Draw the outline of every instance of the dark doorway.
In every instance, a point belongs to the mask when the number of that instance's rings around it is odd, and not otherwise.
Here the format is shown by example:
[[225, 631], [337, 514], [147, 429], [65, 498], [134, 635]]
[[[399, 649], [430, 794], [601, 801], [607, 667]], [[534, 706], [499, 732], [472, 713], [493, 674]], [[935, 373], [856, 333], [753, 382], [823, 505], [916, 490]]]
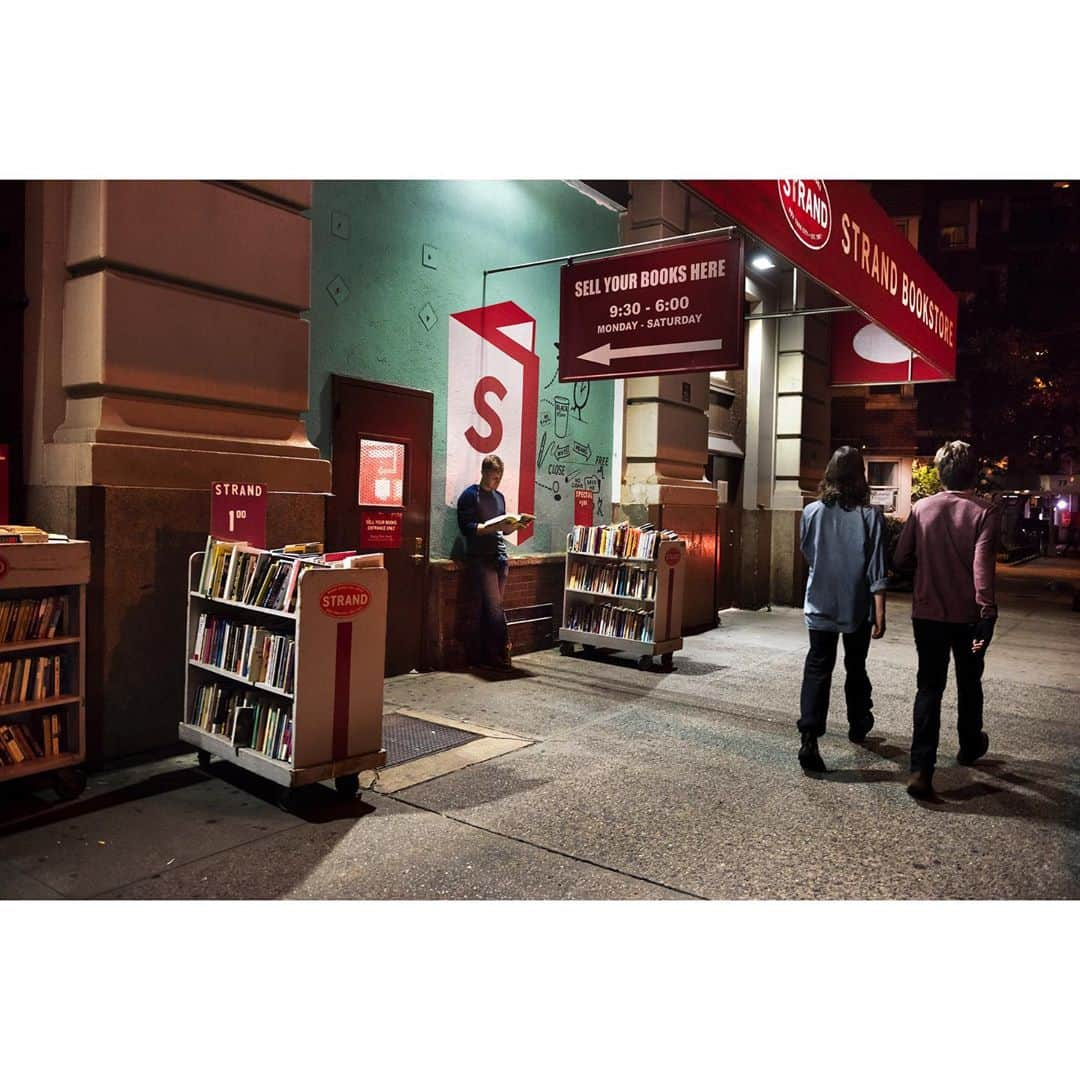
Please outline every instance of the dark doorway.
[[427, 663], [424, 651], [430, 523], [433, 396], [428, 392], [333, 375], [332, 379], [333, 427], [332, 438], [333, 498], [327, 501], [326, 538], [328, 550], [382, 551], [389, 578], [386, 672], [388, 676], [421, 669]]
[[0, 357], [4, 358], [4, 369], [0, 384], [0, 478], [0, 523], [26, 521], [22, 455], [23, 361], [23, 320], [28, 301], [25, 289], [24, 253], [26, 184], [21, 181], [0, 181]]

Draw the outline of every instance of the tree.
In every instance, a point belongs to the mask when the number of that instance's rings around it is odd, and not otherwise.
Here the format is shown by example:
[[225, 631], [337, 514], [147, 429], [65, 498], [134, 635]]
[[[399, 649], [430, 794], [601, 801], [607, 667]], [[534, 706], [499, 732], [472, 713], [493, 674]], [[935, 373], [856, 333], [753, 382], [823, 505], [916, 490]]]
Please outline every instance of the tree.
[[922, 498], [935, 494], [943, 489], [936, 466], [929, 464], [914, 464], [912, 470], [911, 503], [915, 502]]

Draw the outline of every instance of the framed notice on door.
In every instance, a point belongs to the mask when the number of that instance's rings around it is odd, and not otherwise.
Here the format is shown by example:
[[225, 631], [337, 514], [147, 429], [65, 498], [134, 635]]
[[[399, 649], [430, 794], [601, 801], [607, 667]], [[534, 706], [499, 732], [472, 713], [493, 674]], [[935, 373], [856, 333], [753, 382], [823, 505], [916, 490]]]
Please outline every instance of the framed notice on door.
[[361, 509], [360, 549], [365, 550], [369, 549], [382, 550], [401, 548], [402, 543], [402, 523], [404, 511], [390, 511]]

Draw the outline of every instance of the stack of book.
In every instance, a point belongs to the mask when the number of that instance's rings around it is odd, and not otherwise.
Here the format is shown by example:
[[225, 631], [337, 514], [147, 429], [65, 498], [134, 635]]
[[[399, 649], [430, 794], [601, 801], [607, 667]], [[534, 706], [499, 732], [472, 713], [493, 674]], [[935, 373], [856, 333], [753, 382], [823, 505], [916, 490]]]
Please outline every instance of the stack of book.
[[656, 573], [655, 569], [620, 565], [616, 566], [593, 562], [576, 562], [570, 568], [569, 587], [601, 594], [636, 598], [646, 600], [655, 599]]
[[59, 755], [62, 751], [62, 728], [59, 714], [51, 714], [31, 722], [23, 721], [0, 724], [0, 765], [17, 765], [29, 760]]
[[624, 522], [615, 525], [605, 526], [574, 526], [568, 538], [568, 551], [572, 553], [595, 554], [625, 558], [654, 559], [660, 540], [678, 540], [678, 534], [669, 530], [658, 530], [650, 522], [638, 527], [633, 527]]
[[298, 582], [312, 566], [342, 565], [345, 560], [358, 556], [356, 551], [324, 552], [322, 543], [316, 542], [288, 545], [282, 548], [267, 550], [252, 548], [245, 544], [218, 540], [208, 537], [198, 591], [205, 596], [283, 612], [294, 612], [299, 591]]
[[34, 526], [20, 525], [0, 525], [0, 544], [31, 543], [47, 543], [50, 537], [48, 533]]
[[64, 619], [66, 608], [66, 597], [54, 594], [48, 597], [0, 601], [0, 643], [46, 639], [53, 638]]
[[41, 701], [53, 696], [60, 696], [63, 679], [61, 665], [62, 658], [58, 655], [26, 657], [0, 663], [0, 705], [7, 705]]
[[289, 709], [269, 702], [250, 691], [217, 683], [207, 683], [196, 689], [192, 704], [191, 724], [213, 734], [218, 734], [273, 759], [293, 762], [293, 720]]
[[653, 641], [653, 612], [616, 606], [609, 604], [594, 605], [586, 604], [575, 604], [570, 607], [567, 628], [599, 635], [627, 639], [648, 643]]
[[242, 544], [214, 540], [208, 540], [198, 591], [210, 598], [229, 600], [239, 603], [281, 611], [295, 611], [296, 586], [304, 561], [304, 556], [252, 549]]
[[235, 621], [203, 612], [199, 618], [191, 659], [225, 670], [256, 683], [266, 684], [288, 693], [293, 693], [295, 641], [290, 635], [277, 634], [266, 628]]

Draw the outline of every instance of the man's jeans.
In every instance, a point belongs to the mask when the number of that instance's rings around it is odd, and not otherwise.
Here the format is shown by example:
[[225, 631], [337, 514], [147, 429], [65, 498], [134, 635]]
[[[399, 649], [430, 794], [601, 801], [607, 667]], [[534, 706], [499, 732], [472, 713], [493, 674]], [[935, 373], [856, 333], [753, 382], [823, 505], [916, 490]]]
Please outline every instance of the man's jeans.
[[915, 772], [933, 768], [936, 760], [940, 729], [941, 702], [947, 679], [950, 651], [955, 661], [958, 713], [958, 736], [961, 749], [972, 748], [982, 730], [983, 694], [981, 685], [986, 649], [975, 655], [970, 652], [975, 625], [913, 619], [914, 638], [918, 654], [917, 692], [913, 712], [913, 737], [911, 751], [911, 770]]
[[[835, 665], [840, 632], [809, 630], [810, 648], [806, 658], [800, 700], [800, 718], [797, 725], [800, 732], [819, 737], [825, 735], [833, 669]], [[846, 677], [844, 687], [849, 727], [864, 728], [872, 707], [872, 687], [865, 668], [871, 633], [871, 623], [868, 619], [857, 631], [843, 634]]]
[[469, 638], [466, 643], [466, 651], [470, 664], [503, 664], [507, 658], [508, 633], [503, 607], [503, 597], [508, 571], [508, 562], [486, 557], [470, 557], [467, 561], [467, 580], [470, 596]]

